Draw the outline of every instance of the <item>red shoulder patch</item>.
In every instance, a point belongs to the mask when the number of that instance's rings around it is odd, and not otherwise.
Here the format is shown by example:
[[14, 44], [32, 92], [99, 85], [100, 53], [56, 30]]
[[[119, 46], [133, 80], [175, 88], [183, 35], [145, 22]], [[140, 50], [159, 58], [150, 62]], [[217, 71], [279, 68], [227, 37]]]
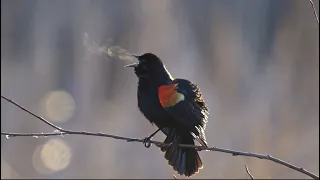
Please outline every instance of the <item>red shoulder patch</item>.
[[158, 95], [160, 103], [164, 108], [168, 107], [173, 106], [184, 99], [185, 98], [183, 94], [176, 91], [176, 89], [178, 85], [178, 82], [177, 84], [165, 85], [160, 86], [158, 89]]

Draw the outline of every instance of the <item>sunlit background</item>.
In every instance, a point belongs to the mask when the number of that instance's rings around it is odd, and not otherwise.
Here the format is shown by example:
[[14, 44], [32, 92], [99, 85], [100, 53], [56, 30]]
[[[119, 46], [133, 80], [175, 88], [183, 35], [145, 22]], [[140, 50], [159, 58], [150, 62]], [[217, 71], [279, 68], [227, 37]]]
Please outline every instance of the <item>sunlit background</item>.
[[[319, 28], [308, 0], [163, 0], [159, 1], [153, 0], [67, 0], [1, 0], [1, 95], [11, 98], [57, 125], [68, 129], [101, 132], [137, 138], [144, 138], [156, 130], [137, 109], [137, 80], [132, 69], [123, 68], [124, 64], [132, 63], [123, 58], [106, 51], [109, 46], [119, 46], [131, 53], [140, 54], [147, 52], [153, 52], [163, 59], [168, 69], [174, 77], [186, 78], [196, 83], [200, 88], [210, 110], [209, 122], [206, 131], [209, 145], [225, 148], [273, 155], [319, 175]], [[154, 146], [148, 149], [141, 144], [99, 137], [69, 135], [62, 137], [19, 137], [7, 139], [1, 135], [1, 178], [173, 178], [174, 171], [167, 163], [162, 152]], [[306, 178], [307, 176], [269, 161], [245, 157], [234, 157], [229, 154], [214, 152], [200, 152], [205, 167], [194, 178], [248, 178], [244, 165], [248, 166], [252, 174], [257, 178]], [[12, 132], [54, 132], [52, 128], [1, 99], [1, 131]], [[153, 139], [163, 141], [165, 137], [160, 133]], [[315, 0], [315, 6], [318, 11], [318, 1]]]

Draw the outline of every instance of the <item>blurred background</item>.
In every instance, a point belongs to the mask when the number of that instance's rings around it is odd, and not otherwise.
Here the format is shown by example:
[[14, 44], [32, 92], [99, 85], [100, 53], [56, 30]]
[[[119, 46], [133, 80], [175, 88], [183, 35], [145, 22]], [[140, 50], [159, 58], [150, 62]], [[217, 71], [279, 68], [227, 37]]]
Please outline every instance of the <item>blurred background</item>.
[[[116, 56], [112, 57], [101, 51], [92, 51], [88, 38], [99, 46], [119, 46], [131, 53], [141, 54], [147, 52], [155, 53], [162, 59], [173, 76], [191, 80], [199, 86], [210, 110], [209, 121], [206, 132], [209, 145], [224, 148], [272, 155], [306, 169], [319, 175], [319, 28], [308, 0], [195, 0], [130, 0], [54, 0], [1, 0], [1, 94], [16, 101], [59, 126], [68, 129], [107, 133], [137, 138], [144, 138], [156, 130], [137, 109], [137, 79], [132, 69], [122, 68], [130, 62]], [[71, 135], [63, 137], [19, 137], [7, 139], [1, 135], [1, 178], [173, 178], [174, 171], [167, 163], [162, 152], [154, 146], [148, 149], [139, 143], [133, 143], [107, 138]], [[194, 178], [249, 178], [243, 165], [247, 165], [255, 178], [307, 178], [307, 176], [269, 161], [245, 157], [234, 157], [229, 154], [214, 152], [200, 152], [205, 167]], [[1, 99], [1, 131], [12, 132], [53, 132], [52, 128]], [[164, 141], [164, 135], [159, 134], [153, 140]], [[315, 8], [319, 10], [319, 1], [315, 1]]]

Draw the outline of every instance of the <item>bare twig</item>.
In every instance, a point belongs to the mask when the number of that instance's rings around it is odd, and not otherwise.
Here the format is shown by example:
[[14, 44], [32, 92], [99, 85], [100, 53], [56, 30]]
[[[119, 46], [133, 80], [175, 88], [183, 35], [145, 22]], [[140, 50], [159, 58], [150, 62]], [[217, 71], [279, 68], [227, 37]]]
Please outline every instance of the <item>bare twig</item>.
[[178, 179], [174, 174], [173, 177], [174, 179]]
[[245, 167], [247, 173], [250, 177], [252, 180], [254, 179], [253, 175], [251, 174], [246, 164]]
[[312, 7], [315, 18], [319, 26], [319, 19], [315, 8], [313, 0], [309, 0], [310, 3]]
[[[10, 99], [1, 95], [1, 99], [2, 98], [18, 107], [24, 111], [30, 114], [55, 129], [55, 132], [51, 133], [17, 133], [1, 132], [1, 135], [8, 137], [6, 138], [22, 136], [40, 137], [53, 136], [72, 135], [70, 134], [79, 135], [83, 135], [103, 137], [107, 137], [115, 139], [124, 140], [128, 142], [144, 142], [144, 139], [131, 138], [113, 135], [108, 134], [99, 132], [74, 131], [72, 130], [64, 129], [51, 123], [45, 119], [39, 116], [32, 112]], [[242, 156], [253, 157], [261, 159], [269, 160], [287, 167], [302, 173], [315, 179], [319, 179], [320, 178], [316, 175], [300, 167], [298, 167], [282, 160], [268, 155], [259, 154], [248, 152], [238, 151], [221, 148], [215, 147], [207, 147], [198, 146], [187, 144], [181, 144], [178, 146], [188, 148], [194, 148], [199, 151], [203, 150], [221, 152], [231, 154], [234, 156]], [[150, 143], [154, 144], [159, 147], [165, 147], [170, 145], [160, 142], [151, 140]]]

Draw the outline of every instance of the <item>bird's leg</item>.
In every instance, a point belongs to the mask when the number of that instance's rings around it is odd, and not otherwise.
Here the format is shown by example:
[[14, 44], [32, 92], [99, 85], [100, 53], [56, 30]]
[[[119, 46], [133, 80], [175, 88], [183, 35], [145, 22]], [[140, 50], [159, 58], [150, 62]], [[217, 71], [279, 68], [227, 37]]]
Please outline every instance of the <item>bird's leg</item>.
[[157, 135], [157, 131], [158, 132], [162, 129], [160, 128], [152, 134], [150, 136], [143, 139], [143, 143], [147, 149], [148, 148], [151, 146], [151, 142], [150, 142], [152, 138], [156, 133]]

